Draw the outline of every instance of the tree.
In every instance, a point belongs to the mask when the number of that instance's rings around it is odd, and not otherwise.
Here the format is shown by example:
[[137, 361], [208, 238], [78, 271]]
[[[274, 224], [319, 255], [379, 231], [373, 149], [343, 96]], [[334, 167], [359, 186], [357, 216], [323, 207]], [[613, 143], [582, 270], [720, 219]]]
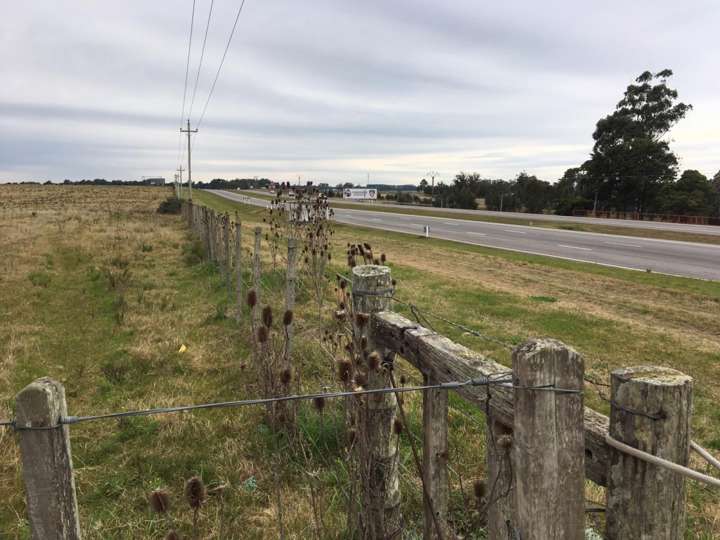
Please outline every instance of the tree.
[[712, 180], [712, 184], [715, 195], [715, 204], [714, 215], [720, 218], [720, 170], [714, 176]]
[[553, 206], [556, 213], [562, 215], [573, 215], [576, 210], [585, 210], [593, 208], [596, 192], [585, 170], [580, 167], [574, 167], [566, 170], [563, 176], [555, 185], [553, 189]]
[[654, 74], [646, 70], [626, 89], [623, 99], [617, 104], [615, 112], [598, 121], [593, 137], [595, 141], [591, 157], [583, 166], [596, 184], [597, 197], [604, 204], [623, 211], [649, 212], [656, 207], [657, 197], [664, 184], [672, 181], [676, 175], [678, 162], [664, 137], [674, 125], [682, 119], [692, 107], [683, 103], [676, 103], [678, 92], [665, 84], [673, 72], [667, 69]]
[[515, 182], [513, 191], [518, 204], [523, 208], [525, 212], [534, 213], [542, 213], [549, 203], [552, 188], [549, 182], [540, 180], [533, 175], [529, 175], [525, 172], [521, 172], [518, 176]]
[[691, 215], [706, 216], [712, 214], [715, 209], [715, 194], [712, 183], [702, 174], [696, 170], [685, 170], [677, 182], [665, 185], [661, 194], [661, 210], [667, 213], [681, 215]]

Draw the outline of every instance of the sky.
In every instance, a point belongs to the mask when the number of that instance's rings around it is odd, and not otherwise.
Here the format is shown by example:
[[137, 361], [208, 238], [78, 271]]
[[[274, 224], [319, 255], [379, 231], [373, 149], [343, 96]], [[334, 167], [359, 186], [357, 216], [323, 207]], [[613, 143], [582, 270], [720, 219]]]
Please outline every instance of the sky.
[[[416, 183], [433, 170], [446, 183], [459, 171], [476, 172], [491, 178], [511, 178], [524, 171], [551, 182], [589, 157], [595, 122], [613, 110], [627, 85], [643, 71], [674, 70], [670, 83], [693, 109], [669, 134], [681, 166], [712, 175], [720, 169], [720, 79], [718, 75], [720, 4], [717, 0], [606, 0], [600, 3], [565, 0], [485, 2], [476, 0], [312, 0], [247, 0], [200, 130], [193, 140], [193, 179], [266, 177], [281, 180], [328, 182]], [[192, 97], [211, 0], [197, 0], [185, 114], [182, 110], [192, 0], [123, 0], [7, 2], [0, 23], [0, 181], [96, 178], [138, 180], [147, 175], [171, 178], [181, 162], [188, 167], [179, 130], [183, 115], [198, 123], [241, 0], [215, 0], [194, 102]]]

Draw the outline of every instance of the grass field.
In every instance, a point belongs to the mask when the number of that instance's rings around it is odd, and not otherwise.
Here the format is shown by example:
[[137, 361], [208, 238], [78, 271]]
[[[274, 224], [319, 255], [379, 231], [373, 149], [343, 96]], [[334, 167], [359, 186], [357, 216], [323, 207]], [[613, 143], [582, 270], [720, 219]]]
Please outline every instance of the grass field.
[[[256, 397], [258, 392], [249, 355], [247, 328], [227, 317], [228, 301], [220, 273], [200, 259], [200, 251], [178, 216], [156, 215], [157, 204], [171, 192], [160, 188], [0, 186], [0, 334], [0, 418], [12, 417], [13, 395], [36, 377], [48, 375], [65, 383], [71, 415]], [[695, 377], [694, 438], [718, 454], [720, 446], [720, 284], [615, 269], [338, 225], [332, 260], [341, 262], [346, 242], [366, 241], [387, 254], [398, 285], [397, 296], [430, 311], [472, 327], [497, 340], [516, 344], [531, 336], [549, 336], [563, 340], [585, 355], [588, 374], [603, 380], [614, 367], [648, 363], [673, 366]], [[338, 440], [342, 429], [340, 404], [328, 404], [321, 417], [309, 406], [300, 407], [301, 451], [269, 432], [260, 409], [212, 411], [75, 425], [71, 428], [82, 528], [86, 538], [162, 538], [170, 525], [149, 511], [145, 496], [158, 486], [171, 491], [173, 524], [185, 537], [190, 535], [192, 517], [182, 498], [183, 481], [196, 473], [211, 487], [222, 486], [200, 513], [203, 538], [277, 538], [281, 515], [287, 538], [343, 538], [344, 523], [345, 452]], [[483, 476], [483, 416], [452, 398], [450, 418], [451, 514], [458, 530], [465, 534], [478, 524], [471, 482]], [[0, 538], [28, 538], [17, 450], [13, 433], [0, 430]], [[301, 290], [297, 315], [297, 359], [301, 361], [305, 391], [333, 385], [332, 364], [315, 346], [323, 326], [306, 291]], [[720, 535], [720, 503], [716, 493], [693, 484], [690, 489], [688, 538], [713, 538]], [[421, 530], [421, 493], [406, 438], [401, 449], [403, 508], [411, 534]], [[434, 320], [437, 330], [504, 363], [510, 363], [507, 348]], [[262, 222], [265, 210], [233, 203], [204, 192], [194, 192], [195, 200], [229, 212], [239, 211], [245, 230]], [[264, 301], [280, 307], [283, 275], [265, 260]], [[411, 414], [409, 433], [419, 433], [419, 398], [405, 398]], [[607, 413], [607, 406], [589, 386], [586, 403]], [[588, 487], [588, 496], [600, 500], [601, 490]], [[321, 509], [319, 522], [313, 519], [313, 503]], [[329, 270], [346, 271], [338, 262]]]
[[[480, 215], [473, 213], [444, 212], [440, 210], [432, 210], [417, 206], [409, 206], [405, 208], [383, 205], [382, 203], [369, 205], [368, 204], [344, 202], [340, 199], [330, 199], [331, 206], [339, 208], [358, 209], [371, 211], [454, 219], [460, 219], [557, 229], [649, 238], [653, 238], [712, 244], [720, 244], [720, 235], [701, 234], [632, 227], [632, 221], [626, 226], [617, 226], [589, 223], [575, 223], [563, 221], [552, 221], [533, 219], [532, 213], [526, 218], [522, 218], [487, 215]], [[273, 199], [271, 195], [252, 190], [239, 192], [247, 195], [268, 200]]]

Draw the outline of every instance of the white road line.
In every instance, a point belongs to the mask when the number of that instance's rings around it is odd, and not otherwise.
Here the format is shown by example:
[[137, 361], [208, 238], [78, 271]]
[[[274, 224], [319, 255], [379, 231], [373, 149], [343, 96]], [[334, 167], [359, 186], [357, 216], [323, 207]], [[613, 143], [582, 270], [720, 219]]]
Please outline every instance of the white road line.
[[642, 247], [641, 245], [628, 243], [618, 242], [604, 242], [604, 244], [611, 245], [615, 245], [631, 247]]
[[561, 244], [556, 244], [560, 247], [563, 247], [567, 248], [580, 250], [587, 251], [592, 251], [592, 249], [578, 246], [567, 245]]
[[471, 231], [467, 231], [466, 234], [474, 235], [479, 236], [487, 236], [487, 234], [485, 233], [475, 232]]
[[458, 223], [450, 222], [441, 222], [445, 225], [452, 226], [459, 226], [459, 224]]
[[424, 227], [424, 225], [422, 224], [414, 223], [409, 224], [412, 226], [419, 227]]
[[527, 232], [523, 231], [508, 229], [502, 229], [506, 232], [508, 232], [518, 234], [527, 234]]

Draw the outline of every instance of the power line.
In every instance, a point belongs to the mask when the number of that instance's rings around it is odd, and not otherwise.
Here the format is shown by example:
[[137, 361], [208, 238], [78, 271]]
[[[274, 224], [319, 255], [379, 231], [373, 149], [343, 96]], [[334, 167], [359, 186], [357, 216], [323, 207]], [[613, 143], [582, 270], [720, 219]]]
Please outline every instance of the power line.
[[[194, 16], [196, 4], [196, 0], [193, 0], [191, 16], [191, 20], [186, 63], [186, 71], [185, 76], [183, 97], [182, 106], [179, 124], [181, 129], [184, 116], [187, 93], [189, 71], [189, 67], [191, 51], [194, 22]], [[181, 133], [178, 136], [178, 165], [181, 161]]]
[[206, 45], [207, 38], [213, 10], [214, 0], [211, 0], [203, 41], [200, 58], [191, 100], [188, 115], [188, 117], [191, 117], [195, 99], [203, 62]]
[[215, 88], [228, 51], [234, 35], [240, 15], [245, 4], [245, 0], [242, 0], [239, 8], [230, 34], [224, 51], [209, 93], [203, 108], [202, 113], [196, 127], [199, 128], [202, 123]]

